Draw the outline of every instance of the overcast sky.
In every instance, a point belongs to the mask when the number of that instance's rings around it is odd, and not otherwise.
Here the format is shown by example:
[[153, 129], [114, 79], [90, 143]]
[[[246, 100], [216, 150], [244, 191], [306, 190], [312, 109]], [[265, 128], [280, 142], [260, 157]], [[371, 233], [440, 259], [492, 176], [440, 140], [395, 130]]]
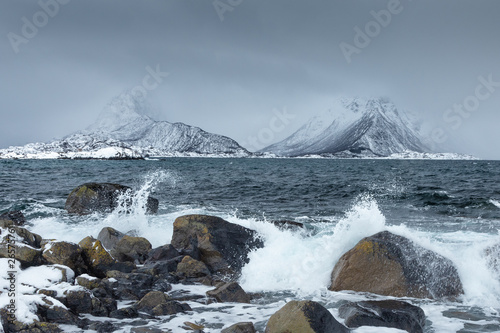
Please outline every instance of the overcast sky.
[[[399, 108], [408, 110], [430, 123], [438, 140], [447, 148], [485, 158], [500, 159], [500, 109], [500, 1], [420, 0], [361, 1], [291, 0], [160, 0], [156, 1], [102, 0], [5, 0], [0, 2], [0, 77], [1, 115], [0, 148], [36, 141], [47, 141], [84, 128], [92, 123], [106, 104], [115, 96], [126, 89], [145, 87], [156, 118], [198, 126], [210, 132], [226, 135], [251, 148], [255, 144], [263, 146], [288, 136], [315, 114], [328, 109], [337, 96], [385, 96], [393, 100]], [[276, 113], [289, 115], [277, 126]], [[249, 137], [256, 137], [258, 142], [251, 144]]]

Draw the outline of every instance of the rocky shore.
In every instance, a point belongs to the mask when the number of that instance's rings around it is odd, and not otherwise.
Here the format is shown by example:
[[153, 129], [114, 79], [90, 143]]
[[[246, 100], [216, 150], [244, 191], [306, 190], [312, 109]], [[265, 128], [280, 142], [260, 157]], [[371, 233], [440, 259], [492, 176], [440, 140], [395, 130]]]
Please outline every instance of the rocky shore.
[[[194, 312], [188, 302], [210, 303], [253, 303], [259, 296], [245, 292], [237, 282], [251, 251], [265, 246], [257, 232], [214, 216], [200, 215], [185, 215], [175, 219], [171, 243], [154, 248], [148, 240], [126, 230], [118, 230], [108, 227], [101, 230], [97, 238], [87, 236], [77, 244], [43, 238], [24, 227], [26, 222], [21, 212], [14, 211], [0, 215], [0, 270], [3, 275], [0, 293], [0, 313], [3, 332], [64, 332], [69, 327], [100, 332], [112, 332], [129, 326], [131, 332], [163, 332], [148, 324], [157, 317], [173, 318], [177, 315]], [[269, 318], [265, 329], [267, 333], [290, 332], [347, 332], [360, 326], [377, 326], [397, 328], [409, 332], [424, 332], [426, 316], [422, 309], [398, 298], [449, 299], [458, 300], [463, 293], [462, 283], [452, 262], [436, 253], [415, 244], [407, 238], [385, 231], [363, 239], [353, 248], [344, 254], [331, 270], [331, 281], [328, 287], [332, 292], [347, 290], [391, 296], [395, 299], [379, 301], [343, 302], [336, 319], [322, 304], [309, 300], [291, 300]], [[107, 211], [117, 208], [117, 197], [130, 189], [121, 185], [88, 183], [78, 187], [67, 197], [66, 208], [70, 214], [87, 214], [94, 211]], [[222, 322], [221, 332], [257, 332], [253, 322]], [[187, 295], [180, 290], [202, 285], [211, 288], [203, 295]], [[204, 326], [197, 323], [185, 321], [181, 330], [203, 332]], [[158, 208], [158, 200], [147, 198], [148, 212], [155, 213]], [[275, 221], [275, 225], [300, 228], [294, 221]], [[20, 303], [18, 294], [22, 294], [26, 303]], [[491, 251], [487, 254], [495, 256], [497, 252]]]

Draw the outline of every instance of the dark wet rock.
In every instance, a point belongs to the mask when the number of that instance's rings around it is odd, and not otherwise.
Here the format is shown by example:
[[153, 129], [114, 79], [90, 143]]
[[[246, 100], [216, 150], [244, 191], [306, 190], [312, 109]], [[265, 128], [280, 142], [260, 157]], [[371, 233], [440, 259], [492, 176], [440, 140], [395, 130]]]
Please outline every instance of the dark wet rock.
[[235, 273], [239, 273], [244, 264], [248, 262], [248, 254], [251, 250], [262, 247], [263, 243], [260, 239], [256, 238], [256, 232], [238, 225], [230, 223], [218, 217], [202, 215], [188, 215], [177, 218], [174, 223], [174, 230], [171, 245], [182, 253], [190, 256], [194, 259], [204, 262], [212, 273], [230, 274]]
[[115, 259], [122, 262], [127, 261], [133, 262], [137, 264], [142, 264], [146, 261], [148, 253], [151, 251], [152, 247], [150, 242], [146, 238], [140, 237], [135, 237], [124, 235], [114, 246], [110, 253]]
[[54, 306], [53, 302], [45, 298], [43, 298], [44, 304], [38, 305], [37, 308], [37, 314], [44, 322], [48, 322], [60, 324], [79, 325], [80, 321], [77, 315], [74, 314], [68, 310], [62, 307], [58, 306]]
[[240, 322], [242, 323], [237, 323], [233, 325], [222, 330], [221, 333], [256, 333], [255, 327], [254, 326], [252, 322]]
[[168, 244], [151, 250], [147, 255], [148, 259], [146, 260], [146, 264], [154, 263], [160, 261], [167, 261], [178, 257], [182, 255], [170, 244]]
[[107, 317], [109, 314], [117, 309], [117, 301], [112, 298], [108, 297], [101, 298], [93, 297], [92, 300], [92, 309], [91, 314], [95, 316]]
[[318, 303], [313, 301], [290, 301], [282, 308], [270, 317], [265, 330], [266, 333], [302, 333], [306, 332], [315, 333], [346, 333], [350, 330], [338, 322], [328, 310]]
[[5, 212], [1, 214], [0, 215], [0, 227], [18, 226], [22, 226], [26, 223], [26, 219], [22, 212], [14, 210], [14, 211]]
[[357, 328], [363, 326], [387, 327], [400, 329], [412, 333], [422, 333], [425, 325], [425, 313], [420, 307], [414, 306], [404, 301], [390, 300], [385, 300], [381, 301], [365, 301], [353, 303], [349, 303], [342, 305], [339, 309], [339, 316], [345, 320], [345, 324], [350, 328]]
[[156, 306], [152, 309], [151, 314], [155, 316], [163, 316], [186, 312], [188, 311], [192, 311], [192, 309], [188, 305], [184, 303], [180, 303], [176, 301], [171, 300], [164, 303], [161, 303]]
[[140, 301], [135, 304], [136, 309], [141, 312], [145, 312], [151, 314], [153, 309], [158, 305], [166, 303], [170, 301], [169, 297], [163, 292], [157, 291], [152, 291], [148, 293], [140, 300]]
[[33, 323], [29, 324], [24, 323], [16, 320], [10, 321], [5, 309], [0, 309], [0, 315], [2, 319], [3, 328], [6, 333], [59, 333], [64, 331], [57, 325], [59, 324], [44, 322], [36, 319]]
[[180, 256], [173, 259], [151, 263], [147, 263], [136, 271], [141, 272], [147, 272], [147, 274], [152, 274], [166, 280], [171, 283], [178, 283], [178, 278], [174, 274], [177, 270], [178, 265], [182, 260], [184, 256]]
[[105, 322], [94, 322], [90, 324], [88, 328], [91, 330], [93, 330], [99, 333], [107, 333], [116, 331], [118, 328], [112, 322], [108, 321], [103, 321]]
[[280, 229], [285, 230], [295, 230], [299, 229], [304, 228], [304, 225], [301, 223], [293, 221], [287, 220], [277, 220], [270, 222], [272, 223], [277, 227]]
[[219, 302], [231, 302], [246, 303], [250, 303], [251, 300], [249, 295], [244, 291], [238, 283], [234, 282], [230, 282], [228, 283], [221, 283], [216, 289], [206, 292], [207, 296], [215, 298]]
[[108, 315], [112, 318], [119, 319], [124, 319], [137, 318], [139, 315], [137, 310], [136, 307], [130, 306], [132, 307], [127, 307], [119, 309], [113, 311]]
[[206, 265], [202, 262], [194, 259], [189, 256], [185, 256], [181, 262], [177, 265], [176, 275], [180, 278], [196, 278], [203, 277], [211, 275], [209, 270]]
[[464, 293], [457, 270], [451, 261], [436, 253], [417, 245], [407, 238], [384, 231], [361, 240], [356, 246], [341, 257], [332, 271], [330, 290], [336, 291], [349, 290], [401, 297], [434, 298], [456, 297]]
[[120, 239], [122, 239], [125, 234], [113, 228], [109, 227], [104, 227], [99, 233], [97, 238], [106, 249], [109, 250], [113, 249]]
[[90, 290], [93, 296], [99, 298], [112, 298], [113, 296], [113, 295], [112, 291], [109, 291], [105, 289], [105, 286], [103, 282], [103, 287], [101, 287], [95, 288]]
[[111, 292], [115, 298], [122, 300], [138, 300], [144, 297], [152, 288], [155, 281], [151, 275], [140, 273], [125, 273], [117, 271], [107, 271], [107, 277], [101, 281], [105, 284], [107, 290]]
[[65, 292], [64, 293], [64, 298], [59, 299], [63, 304], [76, 313], [92, 313], [92, 298], [90, 292], [85, 290], [70, 290]]
[[[108, 183], [86, 183], [75, 188], [69, 195], [66, 201], [65, 207], [68, 212], [72, 214], [85, 215], [95, 212], [104, 212], [111, 211], [118, 206], [118, 198], [127, 192], [133, 193], [132, 192], [131, 188], [123, 185]], [[158, 200], [148, 196], [146, 207], [148, 213], [156, 213], [158, 209]], [[125, 203], [131, 205], [131, 200], [125, 201]]]
[[58, 299], [67, 307], [72, 311], [79, 314], [86, 313], [91, 314], [95, 316], [107, 316], [113, 311], [117, 309], [117, 304], [115, 299], [109, 298], [98, 298], [94, 296], [87, 290], [72, 290], [64, 292], [64, 297]]
[[67, 242], [48, 242], [44, 247], [42, 255], [45, 261], [51, 264], [58, 264], [67, 266], [70, 268], [78, 275], [85, 273], [89, 270], [88, 269], [82, 256], [83, 251], [81, 247], [75, 244]]

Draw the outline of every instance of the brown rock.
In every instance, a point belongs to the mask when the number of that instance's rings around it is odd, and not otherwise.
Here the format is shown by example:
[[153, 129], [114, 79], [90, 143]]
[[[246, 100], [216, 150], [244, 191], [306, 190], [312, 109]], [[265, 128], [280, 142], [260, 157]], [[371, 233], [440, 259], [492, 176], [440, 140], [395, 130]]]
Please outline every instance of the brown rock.
[[79, 245], [83, 251], [82, 256], [86, 264], [89, 269], [96, 277], [103, 278], [106, 276], [106, 272], [110, 270], [117, 270], [119, 266], [112, 256], [105, 250], [100, 241], [93, 238], [89, 236], [80, 241]]
[[176, 274], [179, 278], [198, 278], [210, 275], [210, 272], [205, 264], [202, 262], [194, 259], [189, 256], [185, 256], [181, 262], [177, 265], [177, 269]]
[[219, 302], [231, 302], [246, 303], [250, 303], [251, 300], [249, 296], [241, 287], [238, 283], [234, 282], [226, 283], [219, 285], [216, 289], [206, 292], [207, 296], [213, 297]]
[[264, 333], [346, 333], [350, 331], [337, 321], [328, 310], [318, 303], [311, 301], [291, 301], [270, 317]]
[[152, 310], [156, 307], [161, 304], [164, 304], [171, 300], [169, 298], [165, 293], [158, 291], [152, 291], [148, 293], [140, 300], [140, 301], [136, 303], [136, 308], [138, 311], [142, 311], [148, 313], [152, 313]]
[[73, 270], [78, 275], [88, 272], [88, 267], [86, 265], [82, 256], [83, 251], [81, 247], [75, 244], [67, 242], [48, 242], [44, 248], [42, 255], [46, 262], [53, 264], [58, 264], [67, 266]]
[[148, 253], [151, 251], [152, 247], [150, 242], [146, 238], [140, 237], [135, 237], [124, 235], [116, 244], [110, 252], [115, 259], [119, 261], [127, 261], [134, 262], [138, 264], [142, 264], [146, 261]]
[[332, 271], [330, 290], [336, 291], [348, 290], [400, 297], [435, 298], [454, 297], [463, 293], [462, 285], [456, 269], [451, 261], [429, 250], [423, 248], [403, 237], [385, 231], [361, 240], [356, 246], [341, 257]]

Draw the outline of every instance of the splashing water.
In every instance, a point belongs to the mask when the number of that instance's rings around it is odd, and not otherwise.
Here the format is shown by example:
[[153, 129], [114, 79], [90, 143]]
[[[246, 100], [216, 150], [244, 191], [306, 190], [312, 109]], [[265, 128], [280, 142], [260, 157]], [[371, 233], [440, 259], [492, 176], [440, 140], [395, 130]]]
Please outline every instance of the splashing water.
[[264, 237], [265, 247], [249, 254], [250, 261], [242, 270], [241, 284], [244, 289], [250, 291], [263, 291], [292, 290], [304, 294], [311, 294], [319, 292], [328, 286], [331, 272], [336, 262], [344, 252], [351, 248], [361, 239], [383, 230], [385, 226], [385, 217], [380, 211], [375, 200], [368, 196], [361, 196], [344, 217], [335, 224], [331, 223], [318, 223], [314, 226], [320, 230], [313, 236], [302, 231], [298, 232], [280, 230], [268, 223], [262, 223], [254, 228]]
[[161, 228], [160, 236], [164, 233], [164, 226], [160, 223], [150, 223], [154, 220], [156, 221], [155, 216], [147, 214], [147, 206], [148, 198], [155, 190], [159, 186], [166, 183], [171, 187], [175, 187], [177, 179], [172, 173], [164, 170], [158, 170], [144, 175], [144, 180], [138, 191], [126, 191], [118, 197], [118, 205], [113, 212], [106, 217], [102, 223], [107, 226], [110, 226], [122, 232], [141, 236], [153, 241], [149, 238], [156, 239]]
[[144, 237], [150, 241], [154, 247], [166, 244], [170, 241], [173, 229], [171, 218], [165, 218], [165, 214], [161, 215], [147, 215], [147, 199], [161, 184], [170, 187], [175, 187], [177, 182], [178, 177], [172, 172], [164, 170], [157, 170], [146, 174], [143, 179], [142, 183], [137, 191], [127, 191], [118, 198], [118, 205], [116, 209], [107, 215], [96, 213], [86, 216], [76, 218], [61, 212], [62, 216], [54, 216], [36, 219], [31, 230], [44, 236], [44, 238], [68, 241], [77, 243], [86, 236], [92, 236], [96, 237], [102, 228], [107, 227], [112, 227], [124, 233], [128, 233]]

